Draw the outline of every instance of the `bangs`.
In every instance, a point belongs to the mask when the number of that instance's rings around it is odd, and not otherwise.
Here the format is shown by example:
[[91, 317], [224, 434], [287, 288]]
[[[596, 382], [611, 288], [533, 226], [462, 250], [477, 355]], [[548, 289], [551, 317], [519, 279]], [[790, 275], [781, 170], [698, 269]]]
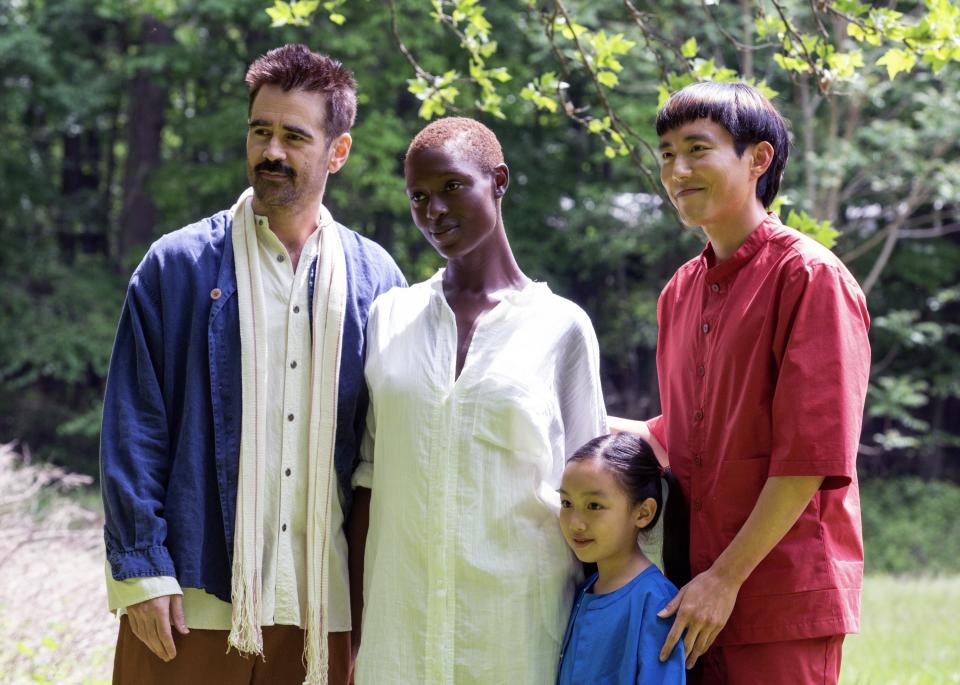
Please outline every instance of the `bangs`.
[[737, 141], [745, 143], [768, 139], [774, 132], [769, 124], [770, 119], [780, 120], [780, 116], [765, 99], [752, 87], [738, 83], [725, 83], [703, 82], [690, 85], [673, 94], [658, 113], [656, 119], [656, 131], [659, 136], [698, 119], [707, 118], [726, 128]]

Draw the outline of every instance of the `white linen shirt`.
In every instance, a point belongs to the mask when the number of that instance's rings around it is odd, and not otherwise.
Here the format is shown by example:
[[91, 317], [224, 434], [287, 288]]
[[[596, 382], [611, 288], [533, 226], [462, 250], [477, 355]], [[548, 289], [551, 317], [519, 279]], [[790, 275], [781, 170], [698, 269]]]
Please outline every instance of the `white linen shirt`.
[[[308, 299], [308, 270], [319, 249], [318, 230], [305, 241], [295, 273], [286, 248], [269, 228], [268, 218], [256, 215], [256, 229], [267, 322], [268, 398], [266, 424], [267, 440], [263, 518], [264, 542], [262, 565], [262, 625], [284, 625], [305, 626], [307, 606], [306, 550], [308, 434], [312, 348]], [[334, 496], [331, 501], [331, 529], [334, 533], [330, 550], [329, 632], [351, 631], [346, 547], [341, 500]], [[167, 576], [113, 580], [108, 562], [106, 568], [109, 608], [122, 614], [126, 607], [161, 595], [182, 594], [177, 579]], [[188, 628], [226, 630], [231, 629], [231, 605], [198, 588], [182, 588], [184, 615]]]
[[566, 457], [591, 438], [606, 432], [606, 418], [600, 385], [598, 344], [590, 320], [580, 308], [536, 282], [510, 295], [478, 320], [460, 377], [455, 380], [457, 337], [455, 317], [442, 292], [442, 270], [429, 281], [381, 295], [369, 312], [365, 374], [372, 398], [360, 464], [353, 485], [372, 489], [370, 523], [365, 553], [363, 630], [356, 674], [356, 685], [546, 684], [555, 682], [557, 661], [579, 568], [558, 527], [559, 485]]

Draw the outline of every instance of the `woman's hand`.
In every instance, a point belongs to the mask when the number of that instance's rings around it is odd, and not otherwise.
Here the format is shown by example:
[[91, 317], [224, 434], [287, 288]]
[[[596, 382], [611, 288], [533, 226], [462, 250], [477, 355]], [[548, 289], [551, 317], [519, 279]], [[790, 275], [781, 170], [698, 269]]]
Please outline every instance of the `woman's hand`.
[[657, 459], [664, 468], [669, 467], [669, 462], [666, 450], [650, 431], [645, 421], [632, 420], [620, 417], [612, 416], [608, 416], [607, 420], [609, 432], [613, 434], [624, 432], [636, 434], [650, 445]]

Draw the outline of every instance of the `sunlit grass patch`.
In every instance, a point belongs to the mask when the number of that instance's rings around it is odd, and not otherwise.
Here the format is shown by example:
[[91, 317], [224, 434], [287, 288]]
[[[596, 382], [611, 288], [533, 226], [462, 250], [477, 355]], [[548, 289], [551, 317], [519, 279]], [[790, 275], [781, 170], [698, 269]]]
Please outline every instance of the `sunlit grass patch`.
[[960, 682], [960, 577], [923, 578], [919, 577], [901, 578], [886, 576], [871, 576], [866, 579], [862, 610], [862, 634], [848, 636], [845, 641], [840, 683], [844, 685], [948, 685]]

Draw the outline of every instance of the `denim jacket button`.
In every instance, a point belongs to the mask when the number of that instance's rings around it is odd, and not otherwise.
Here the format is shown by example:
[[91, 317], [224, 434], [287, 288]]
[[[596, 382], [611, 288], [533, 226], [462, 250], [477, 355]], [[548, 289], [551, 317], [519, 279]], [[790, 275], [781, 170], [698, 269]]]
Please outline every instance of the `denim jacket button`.
[[222, 293], [221, 289], [217, 288], [215, 288], [210, 291], [210, 295], [211, 299], [216, 300], [217, 300], [221, 297]]

